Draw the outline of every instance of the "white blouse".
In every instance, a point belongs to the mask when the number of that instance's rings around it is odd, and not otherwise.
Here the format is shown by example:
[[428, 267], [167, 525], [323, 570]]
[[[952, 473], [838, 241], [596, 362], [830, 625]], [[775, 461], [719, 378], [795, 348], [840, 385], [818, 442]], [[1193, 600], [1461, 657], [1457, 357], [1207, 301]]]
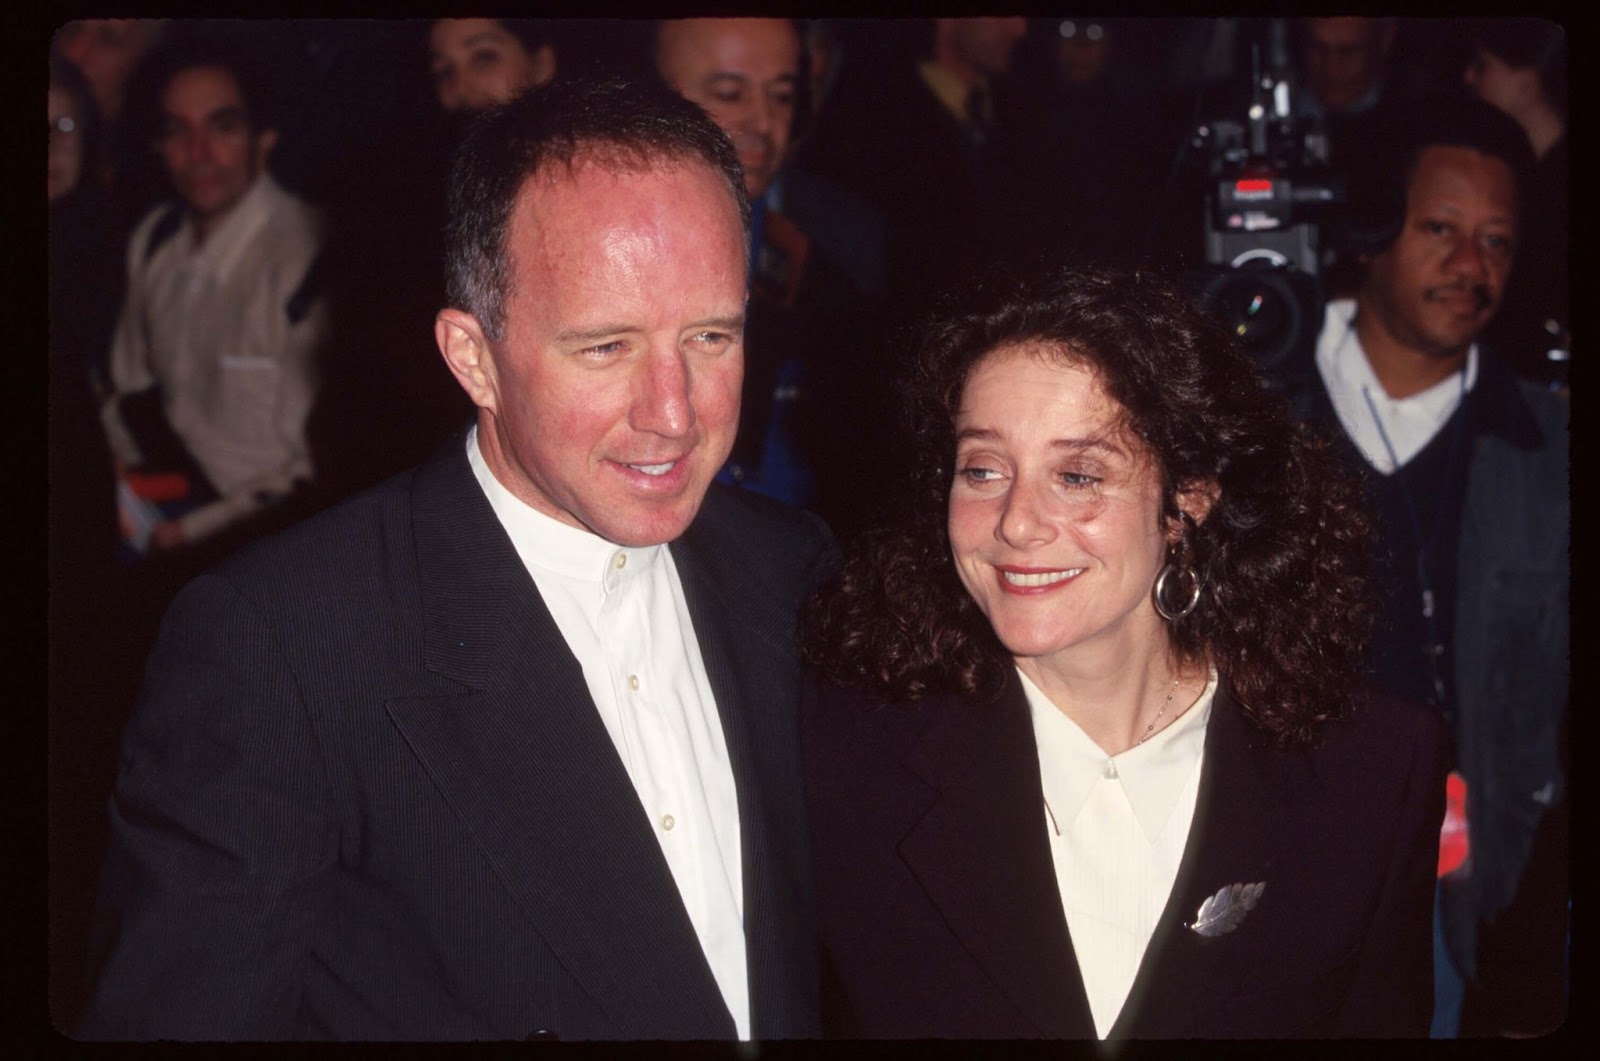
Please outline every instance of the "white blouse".
[[1023, 674], [1038, 750], [1045, 803], [1044, 813], [1062, 905], [1098, 1036], [1104, 1039], [1122, 1009], [1156, 924], [1169, 899], [1194, 816], [1206, 731], [1217, 682], [1214, 671], [1204, 691], [1191, 708], [1144, 743], [1111, 757]]

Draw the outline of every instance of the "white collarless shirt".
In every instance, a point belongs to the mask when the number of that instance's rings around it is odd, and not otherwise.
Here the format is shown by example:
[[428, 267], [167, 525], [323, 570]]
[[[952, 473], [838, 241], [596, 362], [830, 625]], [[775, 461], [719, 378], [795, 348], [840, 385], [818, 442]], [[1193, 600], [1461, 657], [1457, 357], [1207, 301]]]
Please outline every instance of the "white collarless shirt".
[[[153, 231], [171, 211], [166, 205], [152, 210], [134, 231], [126, 253], [128, 284], [109, 351], [110, 381], [115, 399], [160, 384], [164, 416], [221, 497], [178, 518], [187, 539], [200, 540], [251, 514], [313, 474], [307, 424], [317, 393], [317, 363], [330, 328], [326, 299], [311, 298], [301, 314], [288, 311], [294, 295], [303, 289], [321, 245], [321, 220], [316, 211], [263, 173], [202, 243], [186, 210], [176, 232], [147, 255]], [[112, 451], [128, 466], [145, 459], [113, 399], [102, 409], [102, 419]]]
[[667, 546], [623, 547], [540, 513], [513, 496], [491, 473], [479, 452], [476, 427], [467, 438], [468, 462], [581, 669], [590, 694], [648, 818], [741, 1040], [750, 1038], [750, 1011], [742, 904], [742, 861], [737, 795], [723, 731], [676, 567]]
[[1098, 1037], [1105, 1038], [1121, 1011], [1158, 920], [1168, 902], [1192, 824], [1202, 766], [1205, 734], [1217, 684], [1215, 672], [1198, 700], [1187, 711], [1143, 743], [1111, 757], [1019, 670], [1033, 723], [1046, 806], [1043, 812], [1064, 912]]
[[1331, 300], [1326, 309], [1324, 327], [1319, 336], [1316, 354], [1317, 367], [1343, 429], [1367, 461], [1379, 474], [1390, 475], [1417, 455], [1448, 422], [1476, 381], [1479, 355], [1476, 343], [1470, 347], [1462, 369], [1422, 392], [1400, 399], [1390, 398], [1377, 380], [1354, 328], [1355, 300]]

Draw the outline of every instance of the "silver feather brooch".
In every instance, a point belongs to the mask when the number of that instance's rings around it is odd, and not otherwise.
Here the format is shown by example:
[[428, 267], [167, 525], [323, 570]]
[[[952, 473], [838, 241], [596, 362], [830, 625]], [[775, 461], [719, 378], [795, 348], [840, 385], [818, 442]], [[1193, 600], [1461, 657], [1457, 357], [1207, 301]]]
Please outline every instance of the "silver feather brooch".
[[1249, 883], [1236, 883], [1222, 887], [1217, 893], [1203, 902], [1194, 921], [1186, 926], [1202, 937], [1216, 937], [1230, 932], [1239, 926], [1251, 909], [1255, 907], [1265, 888], [1265, 882]]

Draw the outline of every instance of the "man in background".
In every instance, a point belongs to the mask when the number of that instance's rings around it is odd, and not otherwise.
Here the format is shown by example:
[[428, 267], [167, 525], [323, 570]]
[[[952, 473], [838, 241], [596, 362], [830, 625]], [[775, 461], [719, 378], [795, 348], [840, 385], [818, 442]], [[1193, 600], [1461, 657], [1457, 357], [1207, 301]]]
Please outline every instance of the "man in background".
[[883, 285], [883, 223], [881, 215], [831, 182], [790, 164], [792, 138], [807, 109], [809, 81], [800, 28], [789, 18], [671, 19], [657, 25], [654, 54], [656, 71], [668, 86], [704, 109], [727, 134], [738, 152], [752, 213], [750, 252], [751, 299], [741, 431], [719, 480], [819, 511], [839, 532], [848, 534], [869, 491], [838, 476], [867, 444], [862, 433], [875, 417], [864, 409], [855, 413], [859, 396], [878, 396], [861, 351], [862, 313]]
[[101, 412], [120, 475], [119, 496], [125, 541], [136, 554], [171, 553], [216, 539], [287, 501], [313, 474], [304, 432], [316, 385], [316, 359], [327, 321], [314, 267], [320, 247], [320, 222], [310, 207], [281, 188], [265, 168], [277, 136], [262, 77], [249, 53], [229, 44], [205, 42], [163, 56], [159, 150], [177, 198], [149, 213], [135, 229], [127, 248], [128, 285], [110, 352], [110, 392]]
[[[1368, 485], [1381, 536], [1375, 583], [1384, 595], [1370, 659], [1375, 679], [1387, 691], [1440, 709], [1452, 735], [1455, 755], [1442, 848], [1437, 930], [1435, 1036], [1466, 1033], [1473, 998], [1517, 991], [1531, 978], [1540, 985], [1534, 1017], [1493, 1030], [1543, 1034], [1565, 1019], [1566, 845], [1564, 738], [1569, 695], [1569, 586], [1568, 405], [1564, 397], [1514, 377], [1504, 356], [1480, 339], [1503, 299], [1522, 231], [1521, 192], [1533, 163], [1523, 130], [1487, 103], [1453, 98], [1431, 101], [1368, 144], [1389, 177], [1376, 187], [1352, 189], [1358, 217], [1345, 237], [1362, 265], [1356, 296], [1329, 302], [1308, 383], [1291, 394], [1301, 416], [1326, 429]], [[1530, 927], [1514, 934], [1501, 930], [1509, 922]]]

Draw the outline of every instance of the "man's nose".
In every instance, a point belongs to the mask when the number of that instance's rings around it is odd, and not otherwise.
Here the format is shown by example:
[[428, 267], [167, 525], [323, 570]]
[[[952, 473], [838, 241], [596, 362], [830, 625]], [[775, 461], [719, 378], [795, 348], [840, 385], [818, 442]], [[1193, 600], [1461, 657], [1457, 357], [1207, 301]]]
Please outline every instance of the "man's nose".
[[1469, 235], [1463, 235], [1456, 239], [1446, 263], [1447, 270], [1454, 276], [1460, 276], [1473, 280], [1480, 279], [1488, 275], [1488, 262], [1484, 249], [1478, 240]]
[[198, 130], [187, 135], [185, 139], [185, 156], [191, 163], [202, 163], [210, 161], [213, 155], [211, 137], [209, 133], [203, 130]]
[[651, 351], [638, 367], [630, 423], [634, 429], [670, 438], [682, 438], [695, 427], [696, 418], [691, 395], [693, 378], [684, 352], [674, 347]]
[[745, 122], [748, 131], [763, 135], [770, 135], [774, 122], [774, 105], [765, 93], [757, 91], [750, 94], [750, 102], [746, 109]]

